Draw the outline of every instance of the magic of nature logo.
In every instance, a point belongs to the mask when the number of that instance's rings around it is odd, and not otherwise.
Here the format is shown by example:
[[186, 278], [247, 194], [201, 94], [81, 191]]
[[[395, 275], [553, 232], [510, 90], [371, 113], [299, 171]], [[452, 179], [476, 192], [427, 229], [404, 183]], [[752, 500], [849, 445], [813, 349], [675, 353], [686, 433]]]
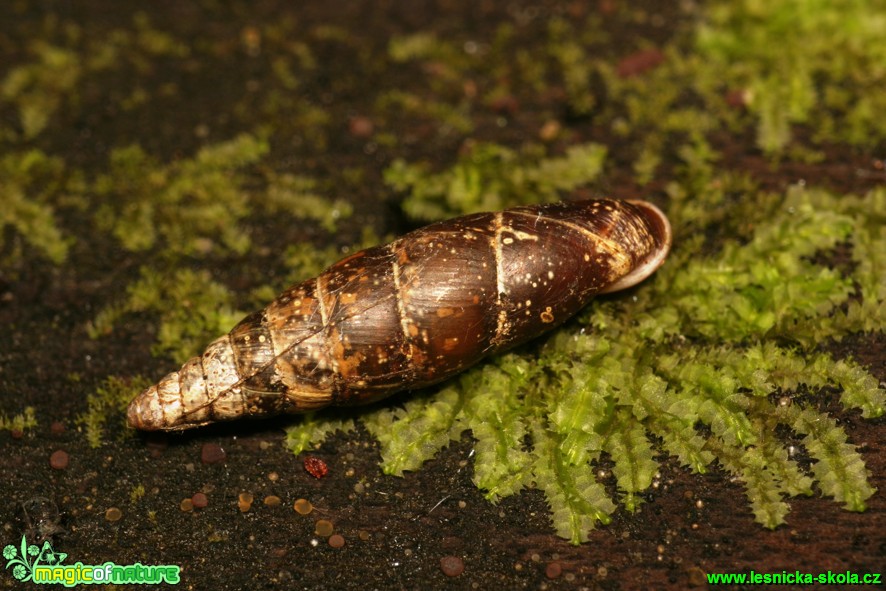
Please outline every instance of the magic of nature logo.
[[22, 536], [20, 547], [10, 544], [3, 548], [2, 555], [7, 560], [6, 569], [12, 568], [12, 576], [18, 581], [39, 584], [59, 584], [69, 587], [92, 584], [178, 584], [180, 580], [180, 567], [176, 565], [144, 565], [140, 563], [121, 565], [109, 561], [99, 565], [84, 564], [80, 562], [70, 565], [61, 564], [69, 555], [54, 550], [49, 541], [45, 541], [42, 546], [28, 543], [26, 537]]

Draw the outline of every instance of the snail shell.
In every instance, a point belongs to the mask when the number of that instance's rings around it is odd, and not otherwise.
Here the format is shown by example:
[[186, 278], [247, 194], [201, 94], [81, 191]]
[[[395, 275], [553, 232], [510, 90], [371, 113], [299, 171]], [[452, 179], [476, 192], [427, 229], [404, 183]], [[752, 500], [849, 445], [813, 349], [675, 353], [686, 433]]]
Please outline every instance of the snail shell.
[[249, 315], [224, 336], [211, 343], [206, 351], [137, 396], [128, 407], [128, 424], [142, 430], [179, 430], [231, 419], [311, 411], [330, 405], [365, 404], [402, 390], [420, 388], [453, 376], [486, 356], [523, 343], [564, 322], [596, 295], [627, 288], [645, 279], [663, 263], [671, 243], [669, 221], [657, 207], [645, 202], [600, 199], [513, 208], [502, 212], [471, 214], [423, 227], [388, 244], [360, 251], [332, 265], [318, 276], [289, 288], [262, 310]]

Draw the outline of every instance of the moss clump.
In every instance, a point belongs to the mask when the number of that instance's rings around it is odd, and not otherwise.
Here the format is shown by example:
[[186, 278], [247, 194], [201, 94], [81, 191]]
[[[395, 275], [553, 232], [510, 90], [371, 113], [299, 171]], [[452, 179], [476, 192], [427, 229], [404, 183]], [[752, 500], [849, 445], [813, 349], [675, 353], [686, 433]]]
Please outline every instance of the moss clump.
[[35, 428], [37, 424], [34, 407], [25, 407], [23, 411], [10, 417], [0, 411], [0, 431], [4, 430], [16, 433], [21, 433], [26, 430]]
[[73, 239], [65, 235], [56, 222], [55, 207], [66, 187], [66, 173], [61, 159], [51, 157], [38, 150], [31, 150], [24, 152], [3, 154], [0, 158], [0, 193], [3, 197], [3, 204], [0, 208], [0, 233], [8, 226], [12, 226], [19, 236], [56, 265], [64, 262]]
[[266, 210], [270, 213], [284, 213], [296, 218], [314, 220], [318, 221], [325, 230], [331, 233], [335, 232], [337, 221], [350, 216], [354, 210], [351, 204], [341, 199], [330, 199], [316, 192], [317, 182], [309, 177], [290, 174], [283, 174], [267, 173], [268, 188], [265, 195], [261, 200]]
[[250, 246], [249, 236], [239, 223], [250, 213], [247, 192], [241, 187], [246, 181], [240, 169], [256, 162], [268, 150], [266, 142], [253, 136], [243, 135], [236, 139], [203, 148], [193, 158], [162, 165], [137, 146], [115, 149], [110, 156], [110, 172], [99, 176], [94, 182], [94, 190], [104, 201], [95, 216], [99, 229], [113, 234], [128, 251], [149, 250], [159, 244], [173, 257], [209, 252], [219, 248], [239, 253], [245, 252]]
[[134, 504], [141, 500], [144, 496], [146, 492], [144, 485], [138, 483], [130, 492], [130, 503]]
[[396, 190], [409, 192], [403, 203], [403, 210], [415, 219], [434, 220], [461, 214], [504, 209], [507, 205], [554, 201], [558, 200], [560, 192], [570, 191], [595, 180], [601, 173], [607, 150], [602, 146], [590, 143], [570, 147], [563, 156], [546, 157], [538, 147], [527, 146], [522, 153], [496, 144], [482, 143], [472, 146], [452, 168], [439, 173], [429, 173], [426, 166], [396, 161], [385, 171], [385, 182]]
[[325, 437], [332, 433], [339, 431], [345, 433], [354, 431], [355, 427], [354, 421], [350, 419], [336, 419], [313, 413], [309, 413], [302, 418], [298, 430], [288, 430], [284, 445], [296, 455], [310, 448], [317, 443], [322, 442]]
[[55, 112], [59, 109], [65, 96], [72, 91], [83, 74], [83, 67], [75, 52], [67, 48], [57, 46], [42, 40], [34, 40], [29, 44], [28, 51], [33, 57], [33, 61], [11, 68], [0, 83], [0, 100], [16, 105], [23, 139], [30, 140], [39, 134], [46, 128]]
[[140, 279], [127, 287], [127, 298], [122, 302], [106, 307], [98, 314], [89, 327], [90, 338], [96, 338], [111, 331], [124, 315], [135, 313], [151, 313], [159, 315], [160, 319], [156, 342], [152, 348], [155, 355], [170, 354], [177, 362], [182, 362], [199, 352], [209, 339], [227, 332], [244, 314], [232, 308], [232, 295], [228, 289], [211, 279], [207, 272], [198, 272], [187, 269], [172, 270], [161, 273], [143, 266]]
[[706, 11], [706, 23], [698, 32], [697, 45], [710, 69], [718, 71], [722, 85], [746, 93], [748, 107], [757, 121], [757, 144], [769, 153], [782, 150], [792, 139], [792, 124], [802, 124], [811, 127], [819, 138], [827, 137], [857, 145], [874, 146], [886, 139], [886, 123], [880, 114], [886, 110], [886, 97], [882, 91], [886, 78], [882, 65], [886, 60], [886, 49], [881, 41], [886, 18], [881, 7], [853, 0], [832, 0], [810, 3], [798, 0], [763, 3], [752, 0], [717, 2]]
[[142, 390], [151, 385], [152, 381], [142, 376], [125, 379], [110, 375], [93, 393], [87, 396], [87, 411], [76, 418], [75, 422], [85, 429], [86, 437], [90, 447], [97, 448], [102, 445], [106, 427], [109, 420], [120, 421], [121, 432], [125, 432], [125, 409], [131, 400]]

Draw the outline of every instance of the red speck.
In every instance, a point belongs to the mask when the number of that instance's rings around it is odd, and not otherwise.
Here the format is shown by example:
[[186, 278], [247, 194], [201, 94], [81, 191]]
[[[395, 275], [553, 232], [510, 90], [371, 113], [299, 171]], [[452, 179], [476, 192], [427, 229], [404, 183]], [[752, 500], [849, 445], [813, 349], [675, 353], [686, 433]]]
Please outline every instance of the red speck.
[[208, 504], [208, 498], [205, 494], [201, 492], [197, 492], [192, 496], [191, 501], [194, 508], [200, 509], [205, 508]]
[[226, 458], [226, 454], [223, 448], [217, 444], [211, 443], [206, 443], [202, 446], [201, 453], [201, 461], [205, 464], [212, 464], [222, 462], [224, 462]]
[[305, 470], [317, 479], [324, 477], [328, 472], [328, 466], [322, 459], [311, 456], [305, 457], [304, 464]]
[[662, 63], [665, 59], [665, 55], [659, 50], [654, 48], [637, 52], [623, 58], [617, 65], [617, 75], [622, 78], [627, 78], [639, 75], [653, 69]]
[[361, 116], [354, 116], [349, 119], [348, 124], [349, 133], [354, 137], [359, 138], [366, 138], [371, 137], [374, 131], [374, 123], [369, 117]]
[[440, 568], [446, 576], [453, 577], [459, 576], [464, 572], [465, 568], [463, 560], [459, 557], [450, 555], [451, 556], [445, 556], [440, 559]]
[[562, 567], [560, 563], [555, 561], [547, 564], [545, 572], [546, 577], [550, 579], [555, 579], [559, 577], [562, 573]]
[[490, 108], [495, 112], [503, 115], [512, 116], [516, 114], [519, 111], [520, 105], [517, 99], [511, 95], [503, 96], [493, 99], [489, 104]]
[[54, 469], [61, 470], [67, 468], [69, 461], [69, 455], [66, 451], [62, 450], [57, 450], [51, 454], [50, 459], [50, 466]]

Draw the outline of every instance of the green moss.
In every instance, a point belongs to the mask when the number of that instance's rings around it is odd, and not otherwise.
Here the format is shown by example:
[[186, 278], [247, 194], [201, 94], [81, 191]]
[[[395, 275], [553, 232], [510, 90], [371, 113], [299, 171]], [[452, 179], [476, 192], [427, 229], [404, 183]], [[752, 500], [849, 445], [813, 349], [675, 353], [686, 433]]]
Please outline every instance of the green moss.
[[440, 42], [433, 33], [421, 32], [406, 36], [399, 36], [391, 38], [388, 45], [388, 55], [393, 62], [406, 62], [415, 60], [432, 58], [439, 59], [451, 56], [451, 51], [447, 44]]
[[51, 157], [38, 150], [31, 150], [20, 153], [11, 152], [0, 156], [0, 193], [3, 197], [3, 205], [0, 209], [0, 232], [7, 226], [12, 226], [19, 236], [56, 264], [64, 262], [73, 239], [64, 235], [56, 222], [55, 205], [59, 204], [67, 184], [64, 166], [60, 159]]
[[474, 447], [475, 461], [473, 481], [491, 501], [516, 493], [530, 481], [532, 457], [522, 448], [527, 432], [526, 413], [521, 395], [529, 381], [536, 377], [529, 362], [513, 354], [502, 368], [488, 364], [481, 371], [468, 373], [460, 384], [464, 391], [477, 393], [465, 401], [458, 431], [471, 428], [477, 441]]
[[424, 461], [432, 457], [452, 440], [458, 438], [463, 428], [456, 420], [463, 407], [462, 393], [456, 388], [444, 388], [431, 399], [418, 399], [406, 401], [402, 407], [386, 412], [375, 412], [363, 417], [362, 422], [367, 429], [381, 444], [382, 465], [386, 473], [400, 475], [405, 471], [418, 469]]
[[822, 140], [826, 137], [859, 145], [875, 145], [886, 137], [886, 124], [880, 114], [886, 106], [886, 97], [882, 91], [886, 74], [881, 66], [886, 60], [886, 50], [880, 41], [886, 20], [882, 5], [852, 0], [822, 0], [811, 4], [798, 0], [765, 3], [745, 0], [740, 2], [717, 2], [707, 10], [707, 24], [698, 31], [697, 46], [708, 63], [707, 67], [718, 72], [722, 84], [727, 88], [748, 90], [750, 110], [757, 119], [757, 143], [768, 152], [779, 151], [791, 141], [793, 123], [811, 126]]
[[355, 427], [354, 421], [350, 419], [338, 419], [319, 416], [315, 413], [308, 413], [302, 417], [298, 424], [287, 429], [284, 444], [290, 451], [297, 455], [304, 451], [320, 445], [329, 435], [339, 431], [345, 433], [354, 431]]
[[233, 140], [202, 148], [193, 158], [162, 165], [136, 145], [111, 152], [109, 173], [98, 176], [92, 189], [103, 200], [95, 219], [100, 229], [112, 233], [128, 251], [141, 251], [160, 246], [173, 258], [221, 249], [243, 254], [250, 246], [250, 237], [240, 223], [250, 212], [247, 193], [243, 188], [247, 178], [239, 170], [258, 161], [268, 150], [267, 144], [263, 140], [244, 134]]
[[[110, 71], [129, 72], [133, 70], [141, 74], [149, 74], [157, 65], [152, 61], [160, 57], [184, 57], [188, 55], [188, 46], [167, 33], [153, 28], [144, 13], [137, 13], [133, 18], [134, 30], [114, 29], [101, 36], [85, 37], [83, 27], [68, 21], [45, 19], [41, 37], [29, 41], [24, 49], [29, 60], [10, 68], [0, 82], [0, 104], [7, 103], [15, 107], [18, 116], [17, 127], [21, 133], [10, 134], [12, 140], [31, 140], [52, 128], [53, 117], [67, 109], [76, 110], [82, 106], [80, 91], [84, 83], [93, 82], [97, 76]], [[137, 83], [129, 94], [107, 95], [115, 106], [127, 111], [148, 101], [149, 93]]]
[[562, 192], [573, 190], [596, 179], [601, 173], [606, 153], [605, 147], [593, 143], [571, 146], [563, 156], [546, 157], [538, 147], [528, 146], [521, 153], [497, 144], [479, 143], [464, 153], [453, 167], [440, 173], [430, 173], [423, 164], [406, 164], [403, 160], [396, 160], [385, 172], [385, 182], [395, 190], [409, 192], [402, 205], [405, 212], [414, 218], [427, 220], [444, 218], [459, 214], [497, 210], [513, 205], [557, 200]]
[[563, 455], [563, 438], [546, 430], [536, 424], [533, 433], [533, 472], [535, 485], [544, 492], [550, 507], [553, 525], [557, 535], [569, 540], [576, 545], [587, 540], [587, 532], [594, 528], [597, 522], [608, 524], [616, 507], [606, 492], [604, 486], [597, 480], [594, 469], [587, 461], [576, 464], [568, 461]]
[[14, 104], [18, 109], [20, 125], [24, 139], [32, 139], [46, 128], [52, 117], [62, 104], [64, 96], [74, 88], [83, 74], [83, 68], [76, 53], [66, 48], [53, 45], [41, 40], [34, 40], [29, 44], [28, 51], [33, 57], [32, 62], [11, 68], [0, 83], [0, 100]]
[[460, 101], [454, 102], [449, 102], [397, 89], [384, 91], [377, 97], [375, 107], [376, 111], [396, 120], [401, 119], [406, 116], [434, 124], [441, 135], [446, 135], [454, 131], [460, 134], [468, 134], [474, 130], [474, 122], [470, 116], [469, 105]]
[[122, 302], [105, 307], [95, 318], [88, 328], [91, 339], [109, 333], [125, 315], [135, 313], [151, 313], [159, 316], [160, 320], [156, 341], [152, 349], [154, 355], [169, 355], [178, 362], [182, 362], [201, 351], [211, 338], [225, 333], [245, 315], [231, 306], [232, 296], [228, 289], [211, 279], [208, 273], [183, 269], [158, 272], [143, 266], [140, 279], [127, 287], [127, 298]]
[[27, 430], [35, 428], [37, 424], [34, 407], [25, 407], [23, 411], [10, 417], [0, 411], [0, 431], [4, 430], [21, 433]]
[[133, 505], [143, 498], [146, 492], [143, 484], [137, 484], [130, 492], [130, 501]]
[[286, 213], [296, 218], [316, 220], [330, 233], [335, 232], [338, 219], [347, 218], [352, 214], [353, 208], [349, 203], [341, 199], [330, 199], [320, 194], [316, 190], [317, 182], [311, 178], [289, 174], [267, 173], [268, 187], [261, 199], [266, 209], [271, 213], [281, 212]]
[[75, 422], [85, 430], [87, 440], [91, 448], [97, 448], [102, 445], [108, 420], [120, 421], [121, 432], [127, 433], [124, 411], [131, 400], [142, 390], [149, 386], [154, 382], [142, 376], [136, 376], [132, 378], [122, 378], [115, 376], [109, 376], [101, 385], [97, 387], [95, 392], [87, 396], [87, 411], [76, 418]]
[[575, 115], [589, 115], [596, 106], [596, 101], [592, 92], [592, 74], [600, 62], [590, 57], [580, 36], [569, 22], [561, 18], [552, 18], [548, 25], [548, 32], [549, 38], [548, 51], [555, 64], [554, 69], [560, 77], [567, 94], [569, 107]]

